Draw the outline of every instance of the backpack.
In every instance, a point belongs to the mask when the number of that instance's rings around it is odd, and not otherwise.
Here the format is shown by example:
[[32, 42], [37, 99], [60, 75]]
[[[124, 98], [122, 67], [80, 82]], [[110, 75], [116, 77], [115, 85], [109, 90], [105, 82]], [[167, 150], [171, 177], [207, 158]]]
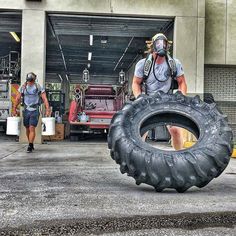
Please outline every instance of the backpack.
[[[178, 84], [176, 80], [175, 80], [177, 73], [177, 69], [175, 60], [168, 54], [166, 56], [166, 60], [170, 70], [171, 74], [172, 82], [171, 81], [171, 86], [169, 92], [173, 93], [174, 88], [175, 89], [178, 89]], [[143, 79], [145, 86], [145, 90], [146, 88], [146, 81], [148, 78], [150, 74], [154, 61], [152, 54], [153, 53], [149, 53], [147, 57], [146, 58], [144, 65], [144, 69], [143, 73], [144, 73]]]
[[[39, 84], [35, 83], [36, 87], [36, 90], [35, 95], [38, 94], [39, 98], [38, 103], [36, 104], [31, 105], [32, 108], [39, 108], [39, 107], [42, 103], [42, 99], [40, 95], [41, 95], [41, 91], [39, 89]], [[24, 102], [25, 90], [27, 93], [27, 83], [26, 81], [22, 87], [23, 89], [21, 93], [21, 106], [26, 106]]]

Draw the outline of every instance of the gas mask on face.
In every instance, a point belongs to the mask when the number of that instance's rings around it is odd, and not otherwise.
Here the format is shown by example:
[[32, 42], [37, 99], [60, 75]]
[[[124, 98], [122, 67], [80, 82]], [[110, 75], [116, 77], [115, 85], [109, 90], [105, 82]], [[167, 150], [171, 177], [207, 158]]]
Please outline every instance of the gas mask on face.
[[160, 33], [158, 34], [157, 34], [152, 38], [153, 46], [153, 50], [158, 56], [163, 57], [167, 55], [168, 47], [168, 41], [165, 35]]
[[26, 77], [26, 81], [28, 82], [32, 82], [36, 80], [36, 75], [33, 73], [28, 73]]
[[154, 52], [161, 57], [162, 57], [166, 56], [167, 52], [167, 41], [163, 39], [157, 39], [157, 40], [153, 42], [153, 44]]

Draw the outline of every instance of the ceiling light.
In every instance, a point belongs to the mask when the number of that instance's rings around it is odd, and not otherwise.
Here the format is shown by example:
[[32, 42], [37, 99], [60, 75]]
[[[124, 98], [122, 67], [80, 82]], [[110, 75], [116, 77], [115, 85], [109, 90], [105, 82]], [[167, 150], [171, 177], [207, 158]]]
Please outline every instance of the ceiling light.
[[15, 40], [16, 42], [20, 42], [20, 38], [18, 36], [15, 32], [9, 32]]
[[93, 44], [93, 35], [90, 35], [90, 46], [94, 45]]
[[102, 37], [101, 38], [101, 44], [106, 44], [108, 40], [108, 37], [106, 36]]
[[122, 86], [124, 84], [126, 80], [125, 77], [125, 73], [122, 69], [119, 73], [119, 82]]
[[84, 82], [87, 83], [89, 79], [89, 72], [87, 68], [86, 67], [83, 71], [83, 77], [82, 77]]
[[90, 68], [91, 64], [89, 63], [88, 62], [87, 67]]
[[88, 60], [91, 61], [92, 56], [92, 52], [88, 52]]

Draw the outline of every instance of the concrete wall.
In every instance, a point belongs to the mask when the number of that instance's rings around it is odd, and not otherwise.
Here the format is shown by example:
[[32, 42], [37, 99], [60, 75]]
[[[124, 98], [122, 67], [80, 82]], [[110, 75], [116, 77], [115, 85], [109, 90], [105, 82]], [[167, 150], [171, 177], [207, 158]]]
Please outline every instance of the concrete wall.
[[205, 64], [219, 64], [236, 65], [236, 13], [235, 15], [236, 9], [236, 0], [206, 0], [206, 21], [205, 44], [206, 44], [205, 51]]
[[228, 116], [229, 123], [233, 131], [234, 135], [234, 140], [236, 143], [236, 108], [235, 110], [236, 104], [236, 95], [235, 91], [236, 85], [236, 67], [228, 66], [211, 65], [207, 65], [205, 68], [205, 75], [204, 88], [205, 88], [204, 92], [213, 94], [214, 98], [217, 102], [217, 104], [221, 111]]

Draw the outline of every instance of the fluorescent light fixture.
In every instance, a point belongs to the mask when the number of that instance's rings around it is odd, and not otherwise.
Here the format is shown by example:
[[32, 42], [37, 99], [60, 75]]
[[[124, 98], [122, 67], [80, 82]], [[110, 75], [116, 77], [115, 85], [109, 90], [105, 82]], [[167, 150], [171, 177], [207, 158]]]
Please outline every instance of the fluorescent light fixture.
[[57, 74], [61, 81], [62, 83], [63, 81], [62, 76], [59, 74]]
[[66, 79], [69, 83], [70, 82], [69, 79], [68, 75], [66, 73], [65, 77], [66, 75]]
[[92, 56], [92, 52], [88, 52], [88, 60], [91, 61]]
[[16, 42], [20, 42], [20, 38], [18, 36], [15, 32], [9, 32], [15, 40]]
[[94, 45], [93, 44], [93, 35], [90, 35], [90, 46]]

